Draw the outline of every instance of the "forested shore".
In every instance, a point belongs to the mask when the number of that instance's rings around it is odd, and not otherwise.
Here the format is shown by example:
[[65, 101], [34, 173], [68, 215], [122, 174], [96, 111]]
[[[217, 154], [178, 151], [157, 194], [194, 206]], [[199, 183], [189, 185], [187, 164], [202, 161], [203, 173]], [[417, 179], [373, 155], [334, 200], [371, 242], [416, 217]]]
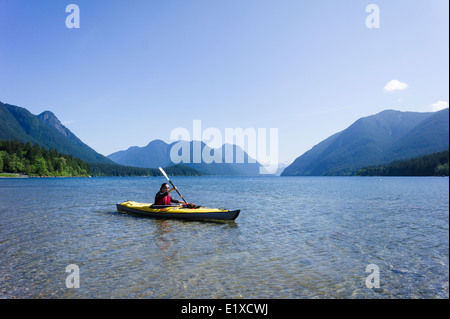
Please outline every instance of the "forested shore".
[[[23, 143], [16, 140], [12, 140], [8, 141], [0, 140], [0, 177], [75, 177], [98, 176], [162, 176], [159, 170], [154, 168], [145, 168], [125, 166], [117, 164], [93, 163], [87, 163], [82, 160], [66, 154], [61, 153], [51, 148], [49, 149], [29, 142]], [[201, 172], [183, 165], [175, 165], [165, 169], [169, 175], [186, 176], [199, 176], [205, 175]]]
[[[0, 172], [30, 176], [56, 176], [67, 177], [90, 176], [90, 168], [88, 164], [81, 160], [70, 155], [60, 153], [54, 149], [42, 147], [37, 144], [23, 143], [16, 140], [6, 141], [0, 140]], [[8, 176], [7, 173], [2, 176]]]
[[356, 175], [361, 176], [449, 176], [449, 150], [445, 151], [402, 161], [396, 161], [386, 165], [375, 166], [367, 167], [360, 169]]

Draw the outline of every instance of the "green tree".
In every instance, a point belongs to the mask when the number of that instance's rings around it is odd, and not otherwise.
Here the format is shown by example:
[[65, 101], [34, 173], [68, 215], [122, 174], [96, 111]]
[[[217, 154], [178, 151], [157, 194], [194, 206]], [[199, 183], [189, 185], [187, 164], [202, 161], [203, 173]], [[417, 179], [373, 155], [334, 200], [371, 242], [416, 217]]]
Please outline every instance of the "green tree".
[[3, 164], [4, 166], [3, 161], [3, 156], [1, 154], [3, 151], [0, 152], [0, 172], [4, 171], [3, 170]]
[[24, 166], [20, 159], [16, 154], [17, 153], [14, 153], [9, 156], [8, 166], [9, 166], [8, 170], [13, 173], [19, 173], [23, 171], [24, 167]]
[[436, 168], [435, 173], [436, 176], [449, 176], [449, 163], [445, 163], [445, 164], [438, 165]]
[[41, 158], [36, 158], [34, 163], [35, 169], [35, 173], [40, 176], [48, 176], [49, 174], [46, 162], [44, 158], [40, 157]]

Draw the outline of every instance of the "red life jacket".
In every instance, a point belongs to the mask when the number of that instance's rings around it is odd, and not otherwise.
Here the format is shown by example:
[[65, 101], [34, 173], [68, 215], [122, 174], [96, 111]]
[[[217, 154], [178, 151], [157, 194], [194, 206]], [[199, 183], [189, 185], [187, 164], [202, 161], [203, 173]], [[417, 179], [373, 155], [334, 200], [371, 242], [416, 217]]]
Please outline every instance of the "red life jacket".
[[160, 199], [156, 204], [157, 205], [170, 205], [171, 201], [171, 198], [169, 194], [168, 195]]

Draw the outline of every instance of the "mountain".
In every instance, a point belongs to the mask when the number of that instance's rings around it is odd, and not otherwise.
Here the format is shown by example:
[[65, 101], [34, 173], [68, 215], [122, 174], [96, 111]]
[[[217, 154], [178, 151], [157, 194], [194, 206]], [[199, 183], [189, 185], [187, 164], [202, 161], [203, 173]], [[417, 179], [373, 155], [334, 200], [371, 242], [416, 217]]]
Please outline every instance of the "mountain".
[[[107, 156], [110, 159], [119, 164], [124, 165], [149, 168], [165, 167], [177, 164], [172, 161], [170, 153], [174, 146], [180, 147], [184, 150], [189, 150], [189, 155], [186, 160], [179, 163], [210, 175], [258, 175], [261, 165], [249, 157], [239, 146], [233, 145], [224, 145], [219, 149], [213, 149], [204, 143], [197, 141], [181, 141], [168, 144], [160, 140], [154, 140], [144, 147], [133, 146], [126, 150], [116, 152]], [[213, 155], [218, 153], [216, 152], [221, 152], [221, 163], [207, 163], [202, 158], [198, 163], [194, 163], [195, 155], [200, 153]], [[225, 163], [225, 155], [228, 150], [233, 152], [233, 163]], [[243, 163], [236, 163], [236, 156], [237, 152], [243, 152]], [[177, 156], [182, 156], [178, 153]]]
[[168, 144], [161, 140], [155, 140], [150, 142], [147, 146], [143, 147], [139, 147], [135, 146], [131, 147], [126, 150], [116, 152], [107, 156], [108, 158], [116, 163], [123, 165], [130, 166], [146, 168], [150, 168], [167, 167], [173, 163], [170, 160], [170, 149]]
[[[448, 149], [449, 143], [449, 108], [431, 114], [432, 115], [424, 120], [401, 138], [392, 148], [396, 158], [405, 159], [431, 154], [437, 151]], [[412, 152], [409, 150], [415, 150]]]
[[47, 148], [51, 148], [65, 154], [69, 154], [86, 162], [103, 163], [114, 163], [110, 160], [97, 152], [85, 144], [60, 122], [56, 116], [51, 111], [46, 111], [36, 116], [32, 114], [24, 108], [7, 104], [0, 103], [0, 140], [8, 140], [17, 139], [18, 141], [36, 143]]
[[336, 175], [351, 175], [357, 172], [361, 167], [385, 164], [395, 160], [401, 160], [425, 155], [449, 149], [449, 108], [438, 112], [430, 113], [404, 112], [389, 110], [367, 117], [358, 120], [345, 130], [329, 137], [298, 158], [282, 172], [282, 176], [300, 175], [305, 176]]

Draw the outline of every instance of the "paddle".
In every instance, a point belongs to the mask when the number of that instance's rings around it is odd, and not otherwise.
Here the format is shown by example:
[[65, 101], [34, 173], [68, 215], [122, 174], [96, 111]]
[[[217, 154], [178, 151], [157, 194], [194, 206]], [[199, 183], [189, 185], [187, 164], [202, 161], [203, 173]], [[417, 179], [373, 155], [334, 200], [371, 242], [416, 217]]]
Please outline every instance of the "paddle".
[[174, 185], [169, 178], [165, 172], [160, 166], [159, 169], [161, 172], [169, 182], [172, 186], [177, 192], [178, 194], [185, 203], [186, 204], [188, 204], [183, 197], [175, 187]]

